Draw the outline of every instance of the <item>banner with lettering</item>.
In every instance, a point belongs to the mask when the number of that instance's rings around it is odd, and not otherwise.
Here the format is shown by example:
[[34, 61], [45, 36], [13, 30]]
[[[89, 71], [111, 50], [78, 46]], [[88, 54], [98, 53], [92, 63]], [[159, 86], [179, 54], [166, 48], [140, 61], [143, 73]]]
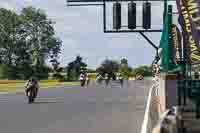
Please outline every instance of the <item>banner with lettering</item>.
[[200, 25], [200, 1], [198, 0], [176, 0], [177, 6], [178, 11], [180, 16], [179, 22], [182, 27], [183, 33], [184, 51], [186, 51], [185, 54], [189, 56], [188, 59], [190, 64], [200, 64]]
[[184, 0], [184, 3], [187, 10], [190, 16], [190, 21], [192, 30], [191, 28], [191, 30], [196, 43], [198, 48], [200, 49], [200, 0]]
[[175, 64], [179, 64], [182, 59], [182, 48], [181, 44], [182, 46], [181, 39], [182, 41], [181, 34], [181, 33], [177, 26], [174, 24], [172, 26], [172, 42], [173, 54], [172, 52], [173, 56], [172, 54], [173, 57], [172, 57]]

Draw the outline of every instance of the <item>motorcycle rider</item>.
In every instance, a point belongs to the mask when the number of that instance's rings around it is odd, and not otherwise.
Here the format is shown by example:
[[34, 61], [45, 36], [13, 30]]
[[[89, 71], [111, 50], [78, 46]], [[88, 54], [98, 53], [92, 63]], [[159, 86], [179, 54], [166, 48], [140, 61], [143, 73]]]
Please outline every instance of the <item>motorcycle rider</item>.
[[108, 74], [107, 72], [105, 75], [105, 80], [106, 86], [108, 86], [110, 79], [109, 75]]
[[86, 85], [88, 86], [90, 82], [89, 76], [86, 72], [85, 76], [86, 78]]
[[96, 83], [101, 84], [101, 83], [103, 79], [103, 78], [101, 74], [97, 74], [96, 79]]
[[79, 79], [81, 83], [81, 86], [84, 86], [85, 84], [85, 77], [84, 73], [81, 72], [80, 75]]
[[36, 89], [36, 95], [37, 95], [39, 87], [38, 81], [34, 78], [33, 77], [31, 78], [27, 81], [25, 85], [26, 91], [26, 96], [28, 96], [29, 91], [34, 88]]
[[118, 79], [120, 82], [121, 87], [123, 87], [123, 78], [121, 74], [119, 74], [118, 77]]

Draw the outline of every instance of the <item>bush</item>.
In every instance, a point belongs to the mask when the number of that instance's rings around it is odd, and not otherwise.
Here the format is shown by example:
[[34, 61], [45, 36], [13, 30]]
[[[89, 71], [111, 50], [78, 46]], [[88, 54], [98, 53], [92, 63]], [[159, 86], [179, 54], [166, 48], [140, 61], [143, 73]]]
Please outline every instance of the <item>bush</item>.
[[67, 74], [67, 81], [77, 81], [79, 77], [79, 74], [75, 71], [77, 70], [71, 70], [73, 71], [69, 71]]
[[49, 74], [49, 70], [48, 67], [42, 66], [38, 67], [35, 67], [33, 72], [31, 76], [30, 74], [31, 78], [33, 76], [40, 80], [43, 79], [48, 79]]
[[58, 73], [54, 73], [52, 76], [54, 80], [55, 79], [59, 81], [59, 82], [63, 82], [66, 81], [65, 76], [61, 75], [63, 74]]
[[5, 64], [1, 64], [0, 67], [0, 79], [7, 79], [11, 80], [20, 79], [18, 76], [18, 71], [16, 67], [7, 65]]
[[128, 79], [131, 75], [132, 68], [131, 68], [127, 65], [121, 65], [119, 71], [125, 79]]
[[132, 74], [135, 78], [137, 75], [148, 76], [152, 76], [152, 72], [151, 67], [147, 66], [140, 66], [138, 67], [134, 69], [133, 68]]
[[0, 67], [0, 79], [7, 79], [8, 77], [9, 70], [7, 65], [3, 64], [1, 64]]

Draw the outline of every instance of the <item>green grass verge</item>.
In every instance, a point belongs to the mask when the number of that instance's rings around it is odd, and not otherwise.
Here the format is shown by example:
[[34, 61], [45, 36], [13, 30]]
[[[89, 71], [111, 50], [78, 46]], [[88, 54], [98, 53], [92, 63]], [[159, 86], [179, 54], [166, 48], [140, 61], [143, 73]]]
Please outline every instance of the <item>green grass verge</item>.
[[[1, 80], [0, 82], [0, 92], [10, 92], [23, 91], [24, 89], [25, 81], [17, 82], [16, 83], [12, 81], [12, 83], [8, 82], [10, 83], [1, 83]], [[46, 89], [58, 86], [67, 85], [78, 85], [81, 83], [77, 82], [40, 82], [39, 85], [41, 89]]]

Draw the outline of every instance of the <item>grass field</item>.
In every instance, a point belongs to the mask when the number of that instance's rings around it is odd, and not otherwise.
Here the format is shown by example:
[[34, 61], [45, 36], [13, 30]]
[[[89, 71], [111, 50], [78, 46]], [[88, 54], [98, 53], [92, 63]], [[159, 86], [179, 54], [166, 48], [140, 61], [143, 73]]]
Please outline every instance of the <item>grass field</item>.
[[[17, 91], [24, 90], [24, 86], [26, 81], [20, 80], [0, 80], [0, 92], [13, 92]], [[79, 82], [59, 82], [56, 80], [43, 80], [39, 82], [39, 85], [41, 89], [46, 89], [51, 88], [56, 86], [67, 85], [79, 85]]]

